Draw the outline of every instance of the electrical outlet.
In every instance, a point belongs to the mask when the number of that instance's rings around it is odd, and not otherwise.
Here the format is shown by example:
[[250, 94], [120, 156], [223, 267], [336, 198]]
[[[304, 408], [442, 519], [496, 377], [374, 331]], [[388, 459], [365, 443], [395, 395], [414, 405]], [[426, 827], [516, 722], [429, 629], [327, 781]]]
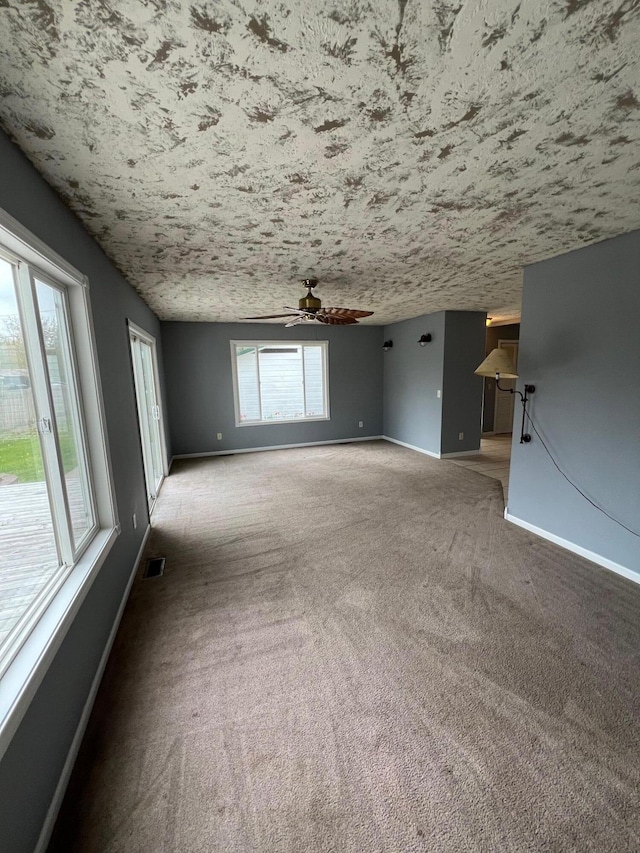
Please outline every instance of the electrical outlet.
[[359, 428], [362, 428], [363, 426], [363, 421], [359, 421], [359, 425], [358, 423]]
[[133, 513], [132, 518], [132, 522], [134, 530], [135, 529], [137, 528], [137, 518], [136, 513]]
[[441, 398], [441, 391], [439, 388], [437, 391], [437, 398]]
[[461, 442], [464, 438], [464, 434], [463, 432], [459, 432], [459, 436], [458, 437]]
[[217, 435], [217, 440], [222, 440], [222, 436], [223, 437], [222, 433], [218, 432]]

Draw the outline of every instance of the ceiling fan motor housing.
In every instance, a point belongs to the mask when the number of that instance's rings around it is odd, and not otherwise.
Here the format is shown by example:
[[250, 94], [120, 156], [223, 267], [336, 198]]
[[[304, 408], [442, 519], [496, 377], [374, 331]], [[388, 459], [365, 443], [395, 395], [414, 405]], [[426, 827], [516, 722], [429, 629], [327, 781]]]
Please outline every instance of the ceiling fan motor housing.
[[303, 285], [308, 288], [306, 295], [299, 300], [299, 310], [315, 314], [321, 307], [321, 300], [312, 294], [312, 290], [317, 284], [317, 279], [306, 279], [302, 281]]

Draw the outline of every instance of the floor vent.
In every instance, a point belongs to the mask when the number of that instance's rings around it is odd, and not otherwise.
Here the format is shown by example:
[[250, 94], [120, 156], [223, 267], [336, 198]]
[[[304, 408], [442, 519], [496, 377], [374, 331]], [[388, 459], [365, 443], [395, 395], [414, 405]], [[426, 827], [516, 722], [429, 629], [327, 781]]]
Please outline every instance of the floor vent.
[[155, 557], [148, 560], [143, 576], [143, 578], [154, 578], [163, 575], [165, 567], [166, 558], [162, 557]]

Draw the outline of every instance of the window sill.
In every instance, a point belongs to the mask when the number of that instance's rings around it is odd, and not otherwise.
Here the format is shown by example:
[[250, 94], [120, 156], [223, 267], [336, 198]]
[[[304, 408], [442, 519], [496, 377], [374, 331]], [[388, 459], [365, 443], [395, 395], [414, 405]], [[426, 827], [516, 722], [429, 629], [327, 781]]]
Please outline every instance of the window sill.
[[330, 421], [330, 416], [321, 416], [323, 417], [291, 419], [286, 419], [278, 420], [274, 419], [257, 421], [248, 421], [236, 422], [236, 427], [259, 426], [281, 425], [292, 424], [299, 424], [323, 421]]
[[117, 527], [98, 532], [57, 592], [10, 662], [0, 681], [0, 760], [4, 754], [23, 717], [90, 588], [121, 530]]

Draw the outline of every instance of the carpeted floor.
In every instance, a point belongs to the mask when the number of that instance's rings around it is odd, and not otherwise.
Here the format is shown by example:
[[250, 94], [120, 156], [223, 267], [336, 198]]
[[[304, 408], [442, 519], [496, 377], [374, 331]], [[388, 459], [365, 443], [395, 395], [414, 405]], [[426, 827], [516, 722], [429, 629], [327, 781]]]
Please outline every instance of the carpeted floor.
[[478, 851], [640, 851], [640, 588], [504, 521], [501, 484], [469, 470], [382, 442], [371, 442], [176, 462], [158, 503], [147, 555], [167, 555], [165, 577], [135, 583], [51, 848], [66, 853], [246, 853], [379, 853]]

